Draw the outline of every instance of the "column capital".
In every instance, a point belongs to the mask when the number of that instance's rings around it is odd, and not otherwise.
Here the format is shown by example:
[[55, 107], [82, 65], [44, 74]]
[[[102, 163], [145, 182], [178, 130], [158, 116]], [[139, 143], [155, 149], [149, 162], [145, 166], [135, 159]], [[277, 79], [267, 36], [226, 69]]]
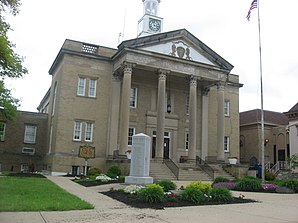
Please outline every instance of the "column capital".
[[190, 86], [195, 87], [197, 87], [197, 83], [198, 77], [192, 75], [190, 78]]
[[126, 62], [124, 62], [121, 67], [124, 73], [128, 72], [131, 73], [132, 73], [132, 70], [134, 66], [135, 68], [135, 64]]
[[226, 82], [220, 81], [216, 83], [218, 91], [219, 90], [224, 91], [225, 85], [226, 87]]
[[122, 74], [120, 72], [117, 72], [113, 73], [112, 77], [112, 81], [121, 81], [122, 79]]
[[210, 89], [209, 87], [203, 87], [202, 92], [203, 97], [204, 96], [208, 96]]
[[157, 73], [159, 76], [159, 80], [166, 80], [166, 76], [170, 73], [170, 71], [162, 69], [159, 69], [158, 68]]

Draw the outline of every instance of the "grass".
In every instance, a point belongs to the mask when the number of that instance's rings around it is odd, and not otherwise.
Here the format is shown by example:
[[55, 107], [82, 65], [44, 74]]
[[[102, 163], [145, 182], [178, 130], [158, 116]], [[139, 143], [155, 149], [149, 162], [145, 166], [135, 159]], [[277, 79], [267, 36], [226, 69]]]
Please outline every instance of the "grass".
[[52, 182], [47, 179], [43, 178], [27, 177], [0, 177], [0, 212], [8, 212], [31, 211], [60, 211], [77, 210], [90, 209], [94, 208], [92, 205], [69, 193], [62, 189]]

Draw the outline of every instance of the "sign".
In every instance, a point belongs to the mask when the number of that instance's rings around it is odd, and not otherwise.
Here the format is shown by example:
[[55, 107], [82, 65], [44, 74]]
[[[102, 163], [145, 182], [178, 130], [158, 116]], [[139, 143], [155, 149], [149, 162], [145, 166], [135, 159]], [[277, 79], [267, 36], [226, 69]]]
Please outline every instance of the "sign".
[[95, 147], [93, 147], [90, 145], [83, 145], [85, 146], [81, 146], [80, 145], [79, 152], [78, 156], [82, 158], [89, 159], [91, 159], [95, 158]]

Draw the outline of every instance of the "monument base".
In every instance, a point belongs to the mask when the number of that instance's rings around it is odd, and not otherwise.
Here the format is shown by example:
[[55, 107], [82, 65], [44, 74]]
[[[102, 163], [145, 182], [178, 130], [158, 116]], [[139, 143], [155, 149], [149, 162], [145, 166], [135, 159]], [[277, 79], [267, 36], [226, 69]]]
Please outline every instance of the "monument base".
[[128, 184], [144, 185], [148, 184], [152, 184], [153, 182], [153, 178], [151, 177], [142, 177], [130, 176], [126, 176], [125, 179], [125, 183]]

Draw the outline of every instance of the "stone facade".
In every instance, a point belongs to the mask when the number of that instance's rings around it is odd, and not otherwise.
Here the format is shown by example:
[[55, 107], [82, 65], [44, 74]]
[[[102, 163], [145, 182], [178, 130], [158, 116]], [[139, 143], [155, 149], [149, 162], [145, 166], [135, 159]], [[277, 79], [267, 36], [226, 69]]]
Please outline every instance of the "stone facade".
[[[125, 154], [129, 152], [132, 134], [144, 133], [152, 138], [151, 159], [171, 159], [175, 162], [179, 162], [182, 156], [187, 156], [190, 162], [198, 156], [205, 160], [226, 162], [229, 156], [239, 157], [239, 87], [241, 87], [238, 76], [230, 73], [233, 66], [226, 61], [184, 29], [125, 41], [117, 49], [113, 49], [70, 40], [65, 41], [49, 72], [52, 76], [52, 83], [48, 93], [40, 104], [39, 108], [48, 108], [39, 111], [48, 111], [48, 137], [47, 154], [45, 160], [47, 170], [55, 174], [61, 174], [72, 172], [83, 173], [84, 159], [78, 157], [79, 147], [87, 144], [95, 147], [95, 159], [88, 159], [88, 166], [95, 166], [104, 171], [113, 159], [125, 159]], [[163, 53], [171, 50], [163, 47], [171, 47], [171, 42], [187, 47], [188, 59]], [[92, 126], [92, 135], [91, 140], [86, 126]], [[221, 92], [219, 97], [219, 84], [221, 84]], [[90, 97], [90, 87], [93, 91]], [[229, 108], [223, 108], [227, 103]], [[222, 115], [217, 115], [220, 110]]]
[[1, 130], [0, 153], [0, 162], [2, 170], [25, 171], [39, 171], [44, 169], [44, 165], [43, 158], [45, 157], [47, 150], [47, 121], [48, 115], [39, 113], [28, 112], [24, 112], [20, 111], [18, 117], [13, 121], [7, 120], [4, 118], [0, 118]]

